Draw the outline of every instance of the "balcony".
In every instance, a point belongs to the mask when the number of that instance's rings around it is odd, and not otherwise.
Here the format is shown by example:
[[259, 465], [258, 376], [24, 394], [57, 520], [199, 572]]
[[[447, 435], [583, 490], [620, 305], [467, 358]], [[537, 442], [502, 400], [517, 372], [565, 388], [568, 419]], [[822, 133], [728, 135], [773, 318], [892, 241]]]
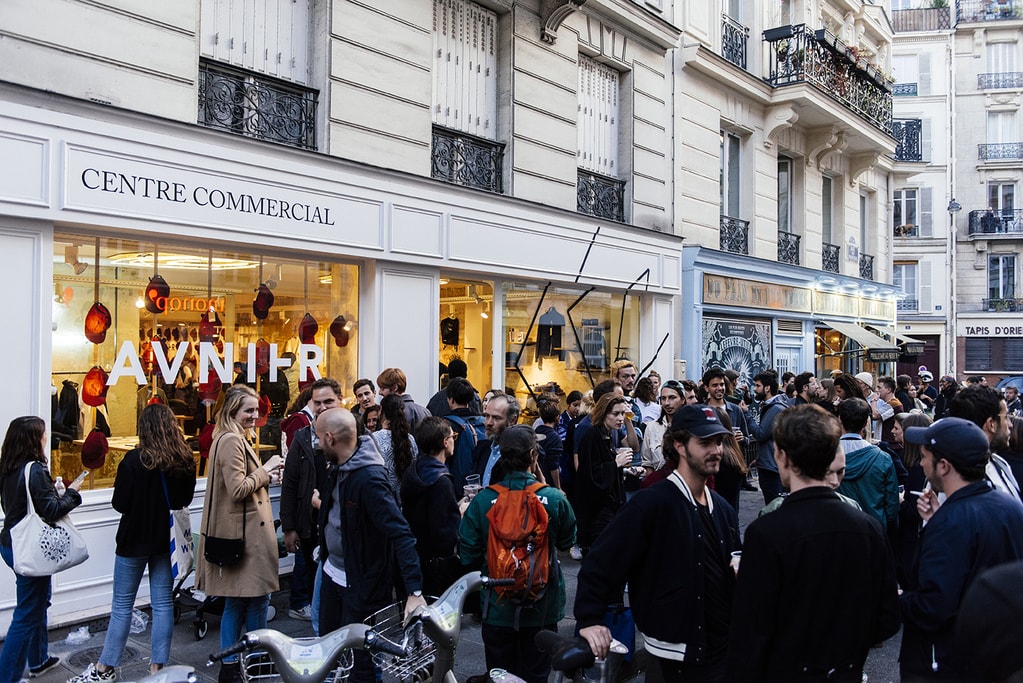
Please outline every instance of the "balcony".
[[768, 43], [769, 63], [769, 74], [766, 80], [775, 88], [797, 84], [809, 84], [844, 105], [884, 133], [890, 133], [892, 125], [892, 96], [890, 86], [884, 75], [831, 33], [823, 29], [814, 31], [804, 25], [776, 27], [764, 32], [764, 40]]
[[862, 253], [861, 252], [859, 259], [859, 274], [860, 278], [868, 280], [874, 280], [874, 256]]
[[894, 157], [896, 161], [905, 162], [924, 162], [922, 146], [922, 121], [918, 119], [895, 119], [892, 124], [892, 136], [897, 140], [897, 144]]
[[499, 193], [503, 191], [503, 164], [504, 144], [465, 133], [435, 126], [432, 135], [431, 177], [458, 185]]
[[740, 219], [722, 215], [720, 218], [720, 249], [726, 252], [745, 255], [749, 254], [748, 244], [749, 238], [749, 222]]
[[822, 245], [822, 270], [827, 272], [840, 273], [840, 245], [836, 245], [824, 243]]
[[947, 6], [938, 8], [928, 8], [897, 10], [891, 11], [893, 28], [896, 33], [904, 32], [931, 31], [947, 29], [951, 28], [950, 10]]
[[203, 60], [199, 63], [198, 84], [198, 123], [203, 126], [231, 132], [245, 136], [307, 149], [316, 149], [316, 119], [317, 97], [316, 91], [258, 74]]
[[902, 224], [894, 226], [894, 236], [898, 238], [910, 238], [919, 237], [919, 226], [912, 224]]
[[914, 97], [918, 95], [918, 84], [915, 82], [911, 83], [895, 83], [892, 87], [892, 93], [893, 97], [906, 97], [910, 96]]
[[982, 300], [982, 310], [990, 312], [1023, 312], [1023, 299], [1013, 298], [986, 298]]
[[978, 75], [978, 89], [1014, 89], [1023, 88], [1023, 72], [1005, 72], [1003, 73], [984, 73]]
[[978, 144], [978, 159], [984, 161], [1013, 160], [1019, 160], [1023, 159], [1023, 142], [1008, 142], [1006, 143], [994, 143]]
[[779, 231], [778, 236], [778, 261], [784, 263], [795, 265], [799, 265], [800, 261], [800, 242], [801, 236], [796, 234]]
[[976, 23], [994, 21], [1016, 20], [1023, 18], [1023, 10], [1017, 0], [958, 0], [956, 4], [958, 23]]
[[919, 300], [916, 298], [906, 298], [897, 301], [897, 313], [916, 313], [919, 309]]
[[625, 181], [619, 180], [579, 169], [577, 179], [577, 210], [582, 213], [620, 222], [624, 221], [624, 197]]
[[1023, 209], [1010, 210], [1006, 209], [999, 212], [989, 212], [985, 210], [973, 210], [968, 215], [968, 235], [985, 234], [1023, 234]]
[[734, 19], [726, 14], [722, 14], [722, 33], [721, 56], [728, 61], [742, 69], [747, 69], [747, 47], [749, 35], [749, 28], [739, 23]]

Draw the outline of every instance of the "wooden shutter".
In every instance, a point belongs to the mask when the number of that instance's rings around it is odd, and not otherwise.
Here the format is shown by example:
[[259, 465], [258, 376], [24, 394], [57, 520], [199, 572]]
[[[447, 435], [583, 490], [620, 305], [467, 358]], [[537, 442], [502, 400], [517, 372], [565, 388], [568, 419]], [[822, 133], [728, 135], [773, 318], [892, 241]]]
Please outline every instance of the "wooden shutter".
[[618, 149], [619, 87], [619, 73], [613, 69], [585, 56], [579, 55], [579, 84], [578, 163], [581, 168], [616, 178]]
[[304, 84], [308, 83], [309, 63], [309, 0], [201, 0], [200, 50], [203, 56], [252, 71]]
[[919, 235], [921, 237], [931, 237], [933, 232], [933, 213], [932, 188], [928, 187], [921, 187], [918, 192]]
[[467, 0], [434, 0], [434, 23], [433, 122], [445, 127], [496, 140], [497, 83], [496, 78], [496, 40], [497, 18], [495, 13]]

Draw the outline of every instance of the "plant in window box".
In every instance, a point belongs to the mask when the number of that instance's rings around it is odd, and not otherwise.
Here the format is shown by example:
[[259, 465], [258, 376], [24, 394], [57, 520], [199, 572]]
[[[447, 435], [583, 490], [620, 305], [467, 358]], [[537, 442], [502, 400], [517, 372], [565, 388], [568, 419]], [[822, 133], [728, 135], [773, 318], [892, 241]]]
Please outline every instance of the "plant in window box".
[[901, 237], [909, 237], [914, 235], [917, 227], [913, 224], [903, 224], [896, 227], [896, 236]]

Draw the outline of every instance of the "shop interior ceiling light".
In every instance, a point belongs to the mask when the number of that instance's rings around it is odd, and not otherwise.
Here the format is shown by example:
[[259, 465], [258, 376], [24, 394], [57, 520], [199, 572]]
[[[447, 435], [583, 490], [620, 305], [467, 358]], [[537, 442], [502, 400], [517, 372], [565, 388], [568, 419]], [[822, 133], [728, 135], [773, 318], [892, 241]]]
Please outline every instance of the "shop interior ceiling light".
[[[211, 269], [217, 271], [250, 269], [258, 267], [259, 262], [254, 260], [219, 257], [209, 258], [205, 256], [160, 251], [160, 269], [170, 268], [175, 269], [205, 271]], [[154, 256], [152, 252], [123, 252], [109, 256], [107, 260], [114, 265], [147, 268], [152, 268], [154, 263]]]

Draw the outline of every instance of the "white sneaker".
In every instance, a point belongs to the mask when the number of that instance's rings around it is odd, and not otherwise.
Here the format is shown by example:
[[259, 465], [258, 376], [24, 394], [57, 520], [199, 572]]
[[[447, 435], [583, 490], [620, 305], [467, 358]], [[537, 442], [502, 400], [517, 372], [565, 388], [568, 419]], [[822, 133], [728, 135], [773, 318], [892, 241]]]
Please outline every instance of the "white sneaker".
[[111, 668], [104, 672], [100, 672], [92, 663], [87, 668], [83, 673], [68, 680], [67, 683], [112, 683], [117, 680], [116, 676], [115, 669]]
[[573, 545], [569, 552], [570, 558], [577, 561], [581, 561], [583, 559], [583, 555], [581, 547], [577, 545]]
[[288, 613], [290, 618], [298, 620], [311, 621], [311, 606], [307, 605], [298, 610], [290, 609]]

